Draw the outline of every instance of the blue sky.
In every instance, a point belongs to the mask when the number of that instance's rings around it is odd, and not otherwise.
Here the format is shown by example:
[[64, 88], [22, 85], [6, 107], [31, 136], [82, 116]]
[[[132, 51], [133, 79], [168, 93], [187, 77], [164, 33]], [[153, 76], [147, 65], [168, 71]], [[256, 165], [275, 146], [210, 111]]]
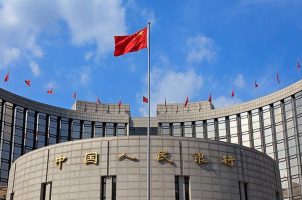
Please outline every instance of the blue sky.
[[[74, 102], [72, 95], [75, 90], [79, 100], [95, 102], [97, 95], [103, 103], [117, 103], [121, 99], [122, 103], [130, 104], [132, 116], [146, 116], [146, 106], [142, 102], [142, 96], [147, 94], [147, 49], [117, 57], [113, 56], [114, 45], [113, 36], [131, 34], [141, 29], [151, 20], [151, 91], [152, 113], [155, 113], [155, 105], [164, 102], [165, 95], [168, 103], [184, 102], [187, 95], [191, 101], [206, 101], [211, 92], [214, 106], [219, 108], [234, 104], [230, 93], [235, 89], [235, 103], [245, 102], [271, 93], [295, 82], [301, 78], [296, 66], [298, 60], [302, 60], [302, 17], [301, 13], [302, 1], [296, 0], [256, 0], [226, 1], [222, 0], [150, 1], [127, 0], [123, 1], [113, 0], [80, 0], [76, 1], [58, 0], [0, 0], [0, 72], [0, 78], [4, 79], [5, 74], [10, 71], [10, 78], [8, 84], [1, 83], [1, 87], [27, 98], [69, 109]], [[24, 80], [30, 79], [32, 83], [31, 88], [26, 87]], [[54, 91], [54, 95], [47, 95], [46, 91], [52, 87]], [[276, 72], [279, 73], [281, 84], [276, 84]], [[255, 79], [260, 87], [255, 90], [254, 85]]]

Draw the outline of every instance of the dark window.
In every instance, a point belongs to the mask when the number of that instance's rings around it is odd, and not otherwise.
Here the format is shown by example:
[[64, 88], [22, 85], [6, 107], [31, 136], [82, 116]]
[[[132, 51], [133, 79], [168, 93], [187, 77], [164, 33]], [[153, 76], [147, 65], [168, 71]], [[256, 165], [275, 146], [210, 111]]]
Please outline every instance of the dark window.
[[116, 176], [112, 176], [112, 200], [116, 200]]
[[126, 134], [126, 125], [123, 123], [118, 123], [117, 126], [117, 135], [120, 136], [125, 136]]
[[189, 187], [189, 177], [184, 177], [185, 191], [185, 200], [190, 200]]
[[51, 194], [52, 186], [52, 182], [45, 182], [47, 183], [43, 183], [41, 184], [41, 188], [40, 199], [43, 200], [51, 200]]
[[49, 125], [49, 145], [54, 144], [56, 144], [57, 140], [57, 117], [55, 116], [50, 116]]
[[175, 176], [175, 200], [179, 200], [179, 176]]
[[14, 193], [11, 193], [10, 196], [10, 200], [13, 200], [14, 198]]
[[71, 132], [69, 124], [69, 120], [65, 118], [62, 118], [61, 121], [60, 126], [61, 124], [60, 137], [60, 142], [64, 142], [68, 141], [68, 134], [70, 130]]
[[96, 122], [95, 125], [95, 136], [93, 137], [103, 137], [103, 123], [99, 122]]
[[107, 177], [103, 176], [102, 178], [101, 176], [101, 200], [106, 200], [106, 181]]
[[248, 200], [248, 185], [245, 181], [244, 184], [244, 190], [245, 196], [245, 200]]
[[79, 140], [80, 138], [80, 133], [81, 125], [79, 120], [73, 120], [72, 125], [72, 139], [70, 140]]
[[92, 131], [91, 122], [87, 121], [84, 121], [83, 130], [83, 134], [82, 138], [84, 139], [88, 138], [92, 138]]
[[105, 128], [105, 133], [106, 137], [115, 136], [114, 129], [114, 123], [106, 123]]

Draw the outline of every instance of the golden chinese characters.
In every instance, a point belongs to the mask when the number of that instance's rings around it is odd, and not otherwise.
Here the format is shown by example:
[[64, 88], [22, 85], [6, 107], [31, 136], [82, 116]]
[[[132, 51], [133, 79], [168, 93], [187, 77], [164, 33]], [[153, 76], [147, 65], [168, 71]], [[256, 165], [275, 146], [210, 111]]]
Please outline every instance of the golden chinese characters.
[[157, 156], [157, 160], [160, 161], [166, 161], [171, 164], [174, 165], [174, 161], [169, 159], [168, 157], [169, 153], [166, 151], [161, 151], [159, 152], [158, 152]]
[[119, 159], [117, 160], [121, 160], [119, 161], [126, 159], [133, 160], [131, 161], [135, 161], [139, 160], [135, 157], [131, 157], [129, 156], [125, 153], [121, 153], [117, 158]]
[[224, 156], [223, 155], [222, 160], [221, 162], [226, 165], [230, 167], [233, 167], [234, 165], [235, 158], [232, 156]]
[[203, 153], [199, 152], [198, 153], [194, 153], [193, 156], [194, 160], [197, 164], [201, 164], [209, 162], [207, 161], [206, 161], [204, 157], [205, 157]]
[[86, 153], [84, 161], [85, 164], [97, 164], [98, 160], [98, 154], [95, 152], [88, 152], [90, 153]]
[[67, 158], [61, 155], [62, 156], [56, 157], [55, 164], [60, 167], [59, 168], [61, 171], [62, 167], [62, 163], [66, 161], [67, 159]]

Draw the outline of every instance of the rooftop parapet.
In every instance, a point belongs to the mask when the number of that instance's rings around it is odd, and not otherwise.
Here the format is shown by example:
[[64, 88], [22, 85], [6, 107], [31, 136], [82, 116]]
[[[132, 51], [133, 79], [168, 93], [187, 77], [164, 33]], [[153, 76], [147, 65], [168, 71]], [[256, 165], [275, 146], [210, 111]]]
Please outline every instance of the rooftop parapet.
[[189, 104], [185, 107], [183, 103], [165, 104], [158, 104], [157, 107], [157, 116], [162, 115], [182, 113], [196, 113], [213, 110], [214, 108], [213, 104], [207, 101], [203, 101], [201, 102], [197, 102], [187, 103]]
[[101, 104], [94, 102], [90, 102], [77, 100], [73, 105], [71, 109], [74, 110], [78, 111], [91, 113], [106, 114], [124, 114], [130, 116], [130, 105], [128, 104], [121, 104], [120, 106], [117, 104]]

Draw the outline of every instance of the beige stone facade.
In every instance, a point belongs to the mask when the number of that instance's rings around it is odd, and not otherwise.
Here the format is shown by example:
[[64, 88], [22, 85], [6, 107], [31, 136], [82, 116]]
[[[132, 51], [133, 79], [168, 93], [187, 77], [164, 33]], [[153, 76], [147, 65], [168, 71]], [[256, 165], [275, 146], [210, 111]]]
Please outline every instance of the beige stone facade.
[[[42, 199], [69, 200], [95, 200], [104, 199], [133, 200], [141, 200], [146, 199], [146, 136], [131, 137], [113, 137], [94, 139], [89, 139], [64, 143], [42, 148], [26, 154], [15, 161], [10, 171], [7, 200], [11, 197], [15, 200], [38, 200]], [[200, 139], [154, 136], [151, 140], [151, 159], [152, 187], [151, 192], [152, 200], [176, 200], [175, 195], [179, 195], [179, 199], [185, 199], [198, 200], [202, 199], [213, 200], [239, 200], [248, 198], [250, 200], [261, 200], [282, 199], [282, 194], [278, 166], [276, 162], [268, 156], [255, 150], [229, 143]], [[99, 161], [95, 164], [84, 164], [86, 153], [97, 152]], [[228, 166], [222, 162], [224, 155], [234, 159], [233, 166]], [[205, 162], [197, 163], [193, 157], [194, 153], [202, 153]], [[158, 161], [157, 156], [160, 151], [167, 152], [168, 160]], [[66, 157], [61, 169], [55, 162], [58, 156]], [[126, 153], [130, 158], [117, 159], [122, 153]], [[48, 183], [45, 193], [43, 189], [43, 183]], [[106, 187], [101, 181], [106, 179]], [[114, 177], [116, 181], [114, 185], [112, 181]]]

